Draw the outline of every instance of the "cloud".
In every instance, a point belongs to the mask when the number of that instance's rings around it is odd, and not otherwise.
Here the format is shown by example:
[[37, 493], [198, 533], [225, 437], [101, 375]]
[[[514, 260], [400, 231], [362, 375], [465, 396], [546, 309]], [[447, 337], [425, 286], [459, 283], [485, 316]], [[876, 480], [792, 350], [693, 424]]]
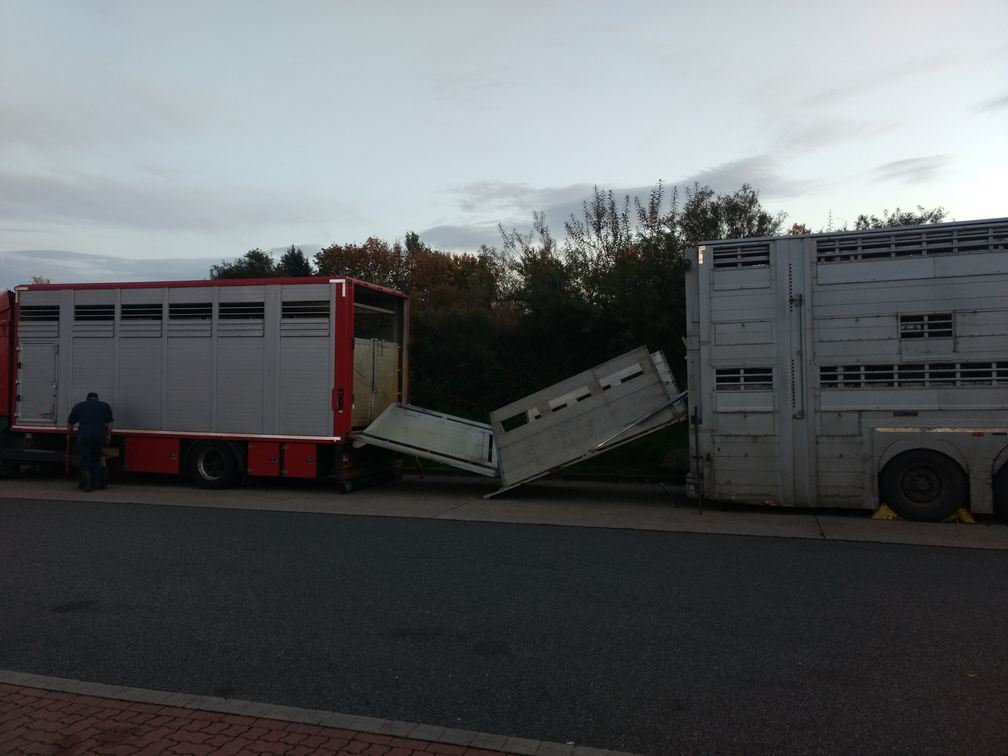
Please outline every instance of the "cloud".
[[[139, 259], [85, 253], [67, 250], [37, 249], [33, 250], [13, 250], [0, 252], [0, 289], [10, 289], [17, 285], [27, 283], [35, 276], [42, 276], [50, 279], [53, 283], [92, 282], [195, 280], [208, 279], [211, 266], [242, 256]], [[316, 244], [295, 244], [310, 260], [322, 247]], [[290, 248], [286, 247], [266, 249], [278, 262], [281, 255]]]
[[777, 160], [768, 153], [724, 163], [701, 171], [677, 183], [690, 186], [694, 183], [709, 186], [720, 193], [733, 192], [743, 184], [749, 183], [765, 197], [776, 198], [794, 197], [807, 192], [816, 185], [814, 181], [789, 178], [783, 175]]
[[503, 97], [502, 91], [513, 87], [513, 83], [496, 74], [491, 69], [476, 70], [455, 68], [442, 74], [431, 88], [431, 97], [436, 100], [455, 103], [471, 108], [478, 104], [494, 101]]
[[74, 173], [57, 176], [0, 170], [0, 222], [85, 223], [148, 229], [224, 230], [261, 222], [264, 217], [276, 221], [305, 221], [321, 215], [322, 209], [316, 201], [284, 194], [274, 195], [260, 189], [232, 188], [188, 183], [149, 173], [133, 179], [119, 180], [103, 176]]
[[942, 171], [948, 161], [948, 155], [933, 155], [899, 160], [890, 162], [877, 166], [873, 172], [883, 180], [896, 181], [913, 184], [927, 182], [938, 176]]
[[490, 247], [500, 246], [501, 239], [497, 224], [475, 224], [470, 226], [464, 225], [440, 225], [429, 228], [420, 233], [422, 241], [435, 249], [451, 251], [476, 251], [483, 245]]
[[[301, 251], [304, 255], [310, 259], [326, 245], [313, 243], [301, 244], [296, 243], [292, 245]], [[291, 245], [281, 247], [272, 247], [264, 250], [278, 260], [285, 253], [289, 250]]]
[[[548, 219], [566, 220], [571, 214], [580, 215], [583, 203], [592, 197], [594, 184], [581, 183], [558, 187], [535, 188], [527, 184], [485, 181], [467, 184], [456, 189], [460, 210], [484, 215], [503, 212], [518, 217], [528, 216], [534, 211], [544, 212]], [[694, 183], [711, 186], [717, 192], [733, 192], [746, 183], [755, 187], [766, 197], [787, 197], [800, 195], [808, 190], [814, 183], [807, 180], [789, 178], [784, 175], [776, 158], [768, 153], [719, 164], [678, 179], [665, 187], [676, 185], [692, 187]], [[654, 186], [648, 186], [611, 187], [616, 198], [639, 196], [646, 200]], [[601, 190], [608, 191], [610, 186], [598, 185]], [[487, 220], [478, 225], [488, 225]]]
[[[580, 217], [585, 202], [593, 196], [594, 186], [586, 183], [573, 184], [565, 186], [536, 188], [523, 183], [485, 181], [468, 184], [454, 190], [459, 208], [468, 213], [481, 216], [471, 223], [437, 225], [421, 232], [422, 239], [433, 246], [453, 250], [474, 250], [484, 244], [490, 247], [499, 246], [501, 242], [498, 224], [506, 229], [527, 227], [531, 224], [533, 212], [543, 212], [550, 228], [557, 234], [563, 233], [564, 224], [572, 215]], [[614, 194], [620, 202], [624, 195], [647, 197], [652, 186], [613, 189]], [[599, 186], [606, 192], [608, 187]]]
[[805, 106], [835, 105], [839, 101], [854, 97], [859, 97], [869, 92], [882, 88], [892, 89], [902, 84], [903, 80], [908, 78], [932, 76], [938, 72], [955, 69], [967, 64], [968, 59], [936, 54], [928, 58], [905, 61], [890, 66], [860, 72], [849, 77], [835, 86], [818, 90], [813, 94], [798, 100], [797, 104]]
[[787, 125], [778, 143], [779, 149], [784, 151], [820, 149], [835, 144], [853, 140], [859, 140], [893, 131], [899, 125], [893, 121], [860, 121], [838, 117], [804, 119], [796, 126]]
[[[572, 216], [581, 217], [584, 203], [592, 198], [594, 186], [587, 183], [537, 188], [525, 183], [485, 181], [467, 184], [455, 189], [459, 209], [480, 217], [471, 223], [438, 225], [424, 230], [420, 236], [431, 246], [452, 250], [477, 249], [480, 245], [499, 246], [501, 241], [497, 226], [524, 228], [530, 226], [532, 212], [544, 212], [548, 225], [557, 236], [563, 233], [564, 224]], [[747, 183], [758, 189], [763, 197], [774, 198], [794, 197], [807, 192], [817, 184], [813, 181], [786, 177], [777, 159], [766, 153], [713, 166], [666, 184], [666, 199], [672, 186], [684, 186], [690, 188], [696, 183], [709, 186], [719, 193], [731, 193]], [[625, 187], [611, 187], [618, 203], [627, 195], [646, 200], [655, 185]], [[608, 191], [610, 187], [599, 185], [600, 190]]]
[[560, 187], [533, 188], [530, 184], [486, 181], [467, 184], [456, 190], [459, 195], [459, 208], [468, 212], [501, 209], [525, 211], [532, 211], [580, 201], [591, 195], [593, 188], [591, 184], [576, 184]]
[[[501, 245], [498, 223], [508, 230], [514, 227], [525, 230], [530, 226], [532, 212], [543, 212], [550, 228], [556, 236], [564, 234], [564, 224], [573, 216], [582, 217], [584, 203], [593, 197], [594, 186], [586, 183], [537, 188], [525, 183], [484, 181], [471, 183], [454, 189], [459, 208], [467, 213], [479, 216], [470, 223], [436, 225], [421, 232], [422, 239], [433, 247], [450, 250], [476, 250], [483, 244], [492, 247]], [[817, 182], [786, 177], [777, 161], [771, 154], [762, 154], [724, 163], [702, 170], [665, 185], [667, 201], [672, 186], [692, 188], [695, 183], [708, 186], [720, 193], [732, 193], [748, 182], [766, 198], [784, 198], [798, 196], [815, 187]], [[611, 187], [618, 204], [627, 196], [646, 201], [655, 185], [625, 187]], [[607, 191], [611, 188], [599, 185], [600, 190]]]
[[1008, 94], [1002, 96], [989, 99], [976, 104], [973, 109], [975, 112], [984, 113], [995, 113], [1008, 108]]
[[13, 250], [0, 253], [0, 288], [10, 289], [17, 285], [30, 282], [33, 276], [43, 276], [55, 283], [65, 282], [188, 280], [208, 279], [210, 266], [221, 262], [219, 258], [148, 259], [144, 260], [89, 254], [65, 250]]
[[118, 82], [113, 95], [105, 91], [81, 90], [48, 80], [44, 84], [45, 96], [39, 96], [40, 83], [9, 78], [0, 84], [0, 121], [5, 125], [0, 134], [0, 149], [26, 148], [45, 154], [65, 150], [94, 149], [101, 145], [120, 153], [124, 148], [148, 141], [154, 143], [185, 138], [234, 125], [238, 120], [218, 96], [214, 99], [194, 88], [182, 90], [151, 80]]

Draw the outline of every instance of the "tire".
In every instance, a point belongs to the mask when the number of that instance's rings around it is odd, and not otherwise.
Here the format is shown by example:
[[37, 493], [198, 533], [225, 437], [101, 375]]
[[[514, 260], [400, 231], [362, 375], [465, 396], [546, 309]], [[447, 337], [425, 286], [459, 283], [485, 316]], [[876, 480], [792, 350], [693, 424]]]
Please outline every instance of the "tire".
[[880, 476], [881, 501], [888, 505], [901, 517], [908, 520], [939, 521], [951, 516], [958, 508], [965, 506], [968, 486], [966, 476], [958, 464], [946, 455], [930, 450], [914, 450], [897, 455], [885, 467]]
[[188, 467], [190, 476], [195, 483], [203, 488], [214, 489], [222, 489], [233, 485], [237, 478], [237, 466], [233, 452], [227, 444], [219, 442], [207, 442], [196, 445], [190, 453]]
[[995, 517], [1004, 521], [1008, 521], [1008, 463], [1005, 463], [994, 477], [993, 486], [993, 509]]

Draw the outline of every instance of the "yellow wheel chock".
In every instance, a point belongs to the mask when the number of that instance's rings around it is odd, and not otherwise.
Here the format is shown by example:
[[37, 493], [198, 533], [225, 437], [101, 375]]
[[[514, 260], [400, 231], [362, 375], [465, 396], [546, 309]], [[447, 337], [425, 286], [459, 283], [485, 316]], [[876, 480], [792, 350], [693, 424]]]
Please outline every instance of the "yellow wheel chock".
[[[944, 519], [943, 522], [952, 523], [975, 524], [975, 520], [969, 511], [964, 507], [960, 507], [957, 511], [950, 516]], [[889, 521], [903, 519], [886, 504], [882, 503], [872, 516], [873, 520], [884, 520]]]

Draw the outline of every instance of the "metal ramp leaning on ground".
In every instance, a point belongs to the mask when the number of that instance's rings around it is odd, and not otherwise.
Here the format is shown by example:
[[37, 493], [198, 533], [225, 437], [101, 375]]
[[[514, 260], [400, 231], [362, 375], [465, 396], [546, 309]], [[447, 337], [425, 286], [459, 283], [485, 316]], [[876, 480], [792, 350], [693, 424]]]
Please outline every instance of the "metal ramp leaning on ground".
[[642, 347], [493, 411], [489, 425], [407, 405], [393, 404], [354, 438], [356, 444], [370, 444], [429, 459], [488, 476], [499, 477], [503, 486], [489, 497], [611, 449], [686, 418], [685, 392], [680, 392], [661, 352], [650, 353]]
[[396, 403], [387, 407], [365, 430], [355, 433], [354, 442], [356, 446], [368, 444], [435, 461], [490, 477], [498, 477], [498, 470], [491, 426], [462, 418], [409, 405]]

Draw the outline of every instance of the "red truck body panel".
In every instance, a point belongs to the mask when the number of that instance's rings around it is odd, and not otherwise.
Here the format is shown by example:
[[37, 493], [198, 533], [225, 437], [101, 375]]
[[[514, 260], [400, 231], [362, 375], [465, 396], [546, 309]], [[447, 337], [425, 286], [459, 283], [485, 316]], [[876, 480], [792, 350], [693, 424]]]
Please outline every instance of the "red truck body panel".
[[[242, 471], [250, 475], [306, 477], [357, 472], [350, 440], [355, 427], [361, 428], [390, 401], [407, 401], [408, 300], [403, 293], [346, 277], [287, 278], [23, 285], [12, 292], [0, 292], [0, 416], [27, 441], [19, 447], [58, 447], [54, 437], [65, 434], [65, 418], [73, 404], [93, 389], [114, 407], [114, 442], [121, 446], [123, 469], [137, 472], [184, 473], [190, 445], [201, 440], [231, 447]], [[395, 389], [376, 400], [374, 382], [360, 375], [361, 366], [375, 364], [370, 351], [388, 356], [390, 347], [400, 353]], [[354, 315], [364, 312], [360, 333]], [[395, 373], [385, 361], [385, 377]], [[386, 318], [376, 331], [374, 318]]]

